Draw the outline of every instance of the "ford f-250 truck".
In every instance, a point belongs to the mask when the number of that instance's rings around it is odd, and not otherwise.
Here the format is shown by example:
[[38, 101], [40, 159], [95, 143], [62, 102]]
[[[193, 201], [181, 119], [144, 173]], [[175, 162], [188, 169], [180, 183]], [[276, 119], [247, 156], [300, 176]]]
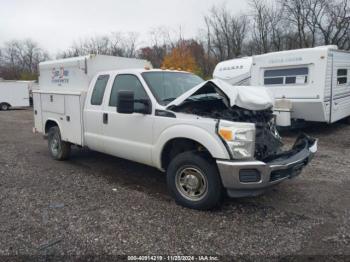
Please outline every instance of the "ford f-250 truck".
[[[282, 143], [275, 126], [272, 111], [273, 102], [264, 88], [233, 86], [220, 80], [204, 81], [199, 77], [187, 72], [166, 70], [130, 69], [97, 72], [105, 63], [95, 62], [103, 57], [87, 56], [87, 57], [40, 63], [40, 90], [34, 92], [34, 112], [35, 124], [34, 131], [43, 133], [48, 139], [48, 146], [53, 159], [64, 160], [69, 157], [71, 146], [77, 145], [108, 154], [152, 166], [166, 172], [168, 188], [178, 204], [195, 209], [210, 209], [220, 204], [225, 193], [231, 197], [243, 197], [261, 194], [268, 188], [299, 174], [312, 158], [317, 149], [317, 141], [305, 135], [300, 136], [290, 150], [282, 151]], [[132, 64], [136, 68], [146, 61], [129, 61], [122, 61], [129, 68]]]

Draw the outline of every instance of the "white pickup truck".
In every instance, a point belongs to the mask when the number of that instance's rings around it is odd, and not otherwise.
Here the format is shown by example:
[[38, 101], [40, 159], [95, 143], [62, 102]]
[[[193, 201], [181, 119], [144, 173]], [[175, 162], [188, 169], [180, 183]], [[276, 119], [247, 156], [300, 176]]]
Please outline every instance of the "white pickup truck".
[[[178, 71], [143, 69], [141, 64], [147, 66], [147, 62], [142, 60], [122, 61], [128, 69], [98, 72], [100, 68], [105, 68], [108, 63], [100, 63], [108, 57], [88, 56], [86, 57], [40, 63], [40, 90], [33, 91], [35, 124], [34, 131], [42, 133], [48, 137], [48, 146], [53, 159], [64, 160], [69, 157], [71, 146], [76, 145], [126, 159], [149, 165], [166, 172], [168, 188], [178, 204], [195, 209], [210, 209], [220, 204], [226, 192], [231, 197], [240, 197], [258, 195], [270, 187], [299, 174], [303, 167], [307, 165], [317, 149], [317, 141], [305, 135], [300, 136], [293, 147], [287, 151], [281, 151], [282, 143], [274, 124], [272, 110], [273, 102], [264, 88], [232, 86], [220, 80], [205, 81], [190, 73]], [[110, 68], [119, 63], [110, 63]]]

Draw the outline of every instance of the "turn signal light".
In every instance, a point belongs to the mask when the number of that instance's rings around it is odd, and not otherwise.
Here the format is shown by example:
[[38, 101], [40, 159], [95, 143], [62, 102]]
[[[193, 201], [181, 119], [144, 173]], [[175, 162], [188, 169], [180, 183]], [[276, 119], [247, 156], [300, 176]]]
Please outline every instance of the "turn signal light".
[[220, 136], [225, 140], [228, 141], [232, 141], [233, 139], [233, 135], [231, 130], [224, 129], [220, 129], [219, 132]]

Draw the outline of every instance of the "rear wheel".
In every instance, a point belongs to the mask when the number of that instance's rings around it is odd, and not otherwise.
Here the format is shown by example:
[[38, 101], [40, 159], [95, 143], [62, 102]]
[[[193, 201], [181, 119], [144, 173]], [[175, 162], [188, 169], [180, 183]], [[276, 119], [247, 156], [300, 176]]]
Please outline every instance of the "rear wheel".
[[60, 160], [60, 161], [68, 159], [70, 155], [71, 148], [71, 144], [67, 142], [63, 141], [62, 142], [60, 131], [58, 127], [54, 126], [55, 127], [51, 127], [48, 133], [48, 146], [52, 157], [56, 160]]
[[1, 103], [0, 105], [0, 109], [3, 111], [5, 111], [9, 110], [10, 106], [9, 104], [5, 103]]
[[174, 197], [176, 202], [181, 205], [190, 208], [201, 210], [206, 210], [214, 208], [220, 204], [223, 198], [223, 189], [216, 164], [212, 159], [202, 154], [193, 152], [185, 152], [176, 156], [171, 162], [167, 171], [167, 184], [170, 191]]

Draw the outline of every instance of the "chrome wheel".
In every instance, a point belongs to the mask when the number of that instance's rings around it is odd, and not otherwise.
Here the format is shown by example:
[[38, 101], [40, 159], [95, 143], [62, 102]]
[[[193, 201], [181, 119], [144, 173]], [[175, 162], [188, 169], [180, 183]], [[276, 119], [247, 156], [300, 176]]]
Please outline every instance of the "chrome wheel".
[[206, 176], [198, 169], [194, 167], [186, 167], [179, 170], [176, 174], [175, 180], [176, 187], [179, 193], [185, 198], [191, 201], [198, 201], [204, 198], [208, 191], [208, 184]]

